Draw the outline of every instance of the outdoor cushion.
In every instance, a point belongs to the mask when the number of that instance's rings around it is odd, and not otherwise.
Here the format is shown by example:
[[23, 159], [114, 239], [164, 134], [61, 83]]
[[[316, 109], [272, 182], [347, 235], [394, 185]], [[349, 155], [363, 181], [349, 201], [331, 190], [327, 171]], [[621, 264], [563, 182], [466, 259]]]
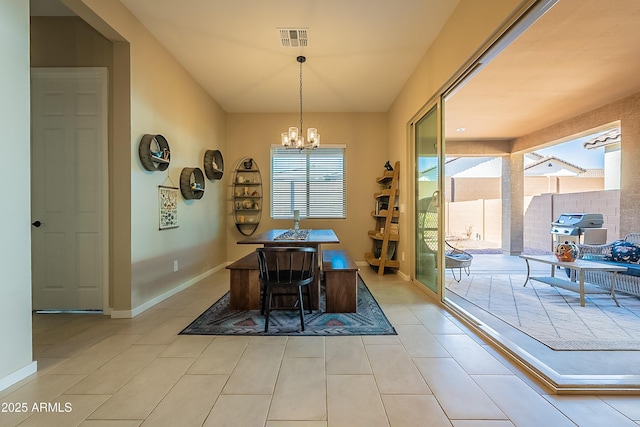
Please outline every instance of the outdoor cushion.
[[640, 260], [640, 246], [634, 243], [622, 240], [618, 240], [613, 243], [611, 250], [611, 256], [608, 260], [616, 262], [627, 263], [638, 263]]
[[583, 259], [592, 261], [597, 262], [602, 262], [611, 265], [615, 266], [626, 267], [627, 269], [626, 271], [622, 271], [617, 274], [623, 274], [633, 276], [640, 277], [640, 264], [636, 264], [623, 262], [603, 261], [604, 260], [589, 259], [585, 257]]
[[640, 264], [635, 264], [622, 262], [604, 261], [605, 263], [616, 266], [625, 267], [627, 268], [627, 270], [623, 272], [619, 272], [618, 274], [624, 274], [626, 275], [640, 277]]

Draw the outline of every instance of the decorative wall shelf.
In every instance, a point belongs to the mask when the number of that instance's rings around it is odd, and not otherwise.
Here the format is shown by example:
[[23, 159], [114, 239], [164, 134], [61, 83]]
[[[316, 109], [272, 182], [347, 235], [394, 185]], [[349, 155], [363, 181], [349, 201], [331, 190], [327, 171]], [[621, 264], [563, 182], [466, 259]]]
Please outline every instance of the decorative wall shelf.
[[205, 188], [205, 181], [203, 171], [199, 168], [193, 168], [187, 167], [182, 169], [180, 177], [180, 189], [182, 194], [185, 199], [200, 199], [203, 197]]
[[375, 202], [375, 209], [371, 214], [375, 221], [375, 229], [367, 232], [372, 241], [372, 252], [365, 253], [365, 258], [371, 266], [378, 268], [378, 274], [381, 275], [385, 273], [385, 267], [394, 268], [399, 268], [399, 263], [396, 252], [399, 239], [398, 227], [399, 211], [397, 208], [399, 193], [398, 187], [400, 162], [396, 162], [392, 171], [386, 170], [383, 175], [376, 180], [378, 184], [385, 188], [373, 195]]
[[204, 156], [204, 169], [206, 176], [210, 180], [219, 180], [222, 178], [224, 170], [224, 164], [222, 155], [219, 150], [206, 150]]
[[233, 210], [234, 220], [236, 227], [240, 233], [246, 236], [252, 235], [258, 227], [261, 217], [263, 196], [261, 175], [257, 164], [250, 158], [247, 157], [240, 160], [235, 168], [232, 187], [233, 197]]
[[139, 157], [145, 169], [151, 171], [163, 171], [167, 169], [169, 165], [171, 156], [169, 144], [165, 138], [161, 135], [144, 134], [139, 145]]

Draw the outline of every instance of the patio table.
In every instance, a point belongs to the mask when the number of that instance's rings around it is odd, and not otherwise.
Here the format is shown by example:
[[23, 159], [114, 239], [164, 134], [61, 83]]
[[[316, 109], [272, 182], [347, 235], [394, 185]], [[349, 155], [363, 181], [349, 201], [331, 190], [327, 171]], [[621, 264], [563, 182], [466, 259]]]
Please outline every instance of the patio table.
[[[527, 275], [524, 286], [531, 280], [535, 280], [556, 287], [579, 293], [580, 295], [580, 306], [585, 306], [584, 294], [610, 294], [618, 307], [619, 305], [615, 295], [614, 285], [616, 272], [626, 271], [627, 267], [616, 266], [608, 264], [578, 259], [572, 262], [566, 262], [560, 261], [553, 255], [520, 255], [520, 257], [526, 261], [527, 269]], [[609, 290], [596, 285], [585, 283], [584, 276], [584, 271], [602, 271], [611, 273], [611, 286]], [[551, 275], [542, 277], [530, 277], [530, 261], [543, 263], [551, 265]], [[573, 273], [571, 280], [562, 279], [555, 276], [555, 271], [557, 267], [569, 269]], [[576, 274], [579, 278], [576, 284]]]

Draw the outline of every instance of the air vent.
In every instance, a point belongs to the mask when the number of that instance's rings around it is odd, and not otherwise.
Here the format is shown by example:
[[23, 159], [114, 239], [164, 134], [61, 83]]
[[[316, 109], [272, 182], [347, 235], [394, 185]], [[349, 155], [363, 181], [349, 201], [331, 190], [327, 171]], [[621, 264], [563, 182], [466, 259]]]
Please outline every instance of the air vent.
[[282, 47], [289, 48], [293, 48], [304, 47], [308, 46], [308, 33], [306, 28], [278, 28], [279, 35]]

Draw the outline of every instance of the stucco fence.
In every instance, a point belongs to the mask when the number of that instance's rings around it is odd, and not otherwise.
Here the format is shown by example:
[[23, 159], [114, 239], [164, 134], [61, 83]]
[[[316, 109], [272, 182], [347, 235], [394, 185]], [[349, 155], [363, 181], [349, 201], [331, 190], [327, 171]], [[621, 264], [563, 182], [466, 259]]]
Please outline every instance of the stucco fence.
[[[607, 228], [607, 242], [618, 239], [620, 234], [620, 190], [609, 190], [562, 194], [544, 194], [536, 196], [525, 197], [524, 206], [524, 248], [550, 251], [553, 247], [553, 239], [550, 233], [551, 222], [558, 218], [561, 213], [602, 213], [604, 220], [603, 228]], [[480, 199], [474, 200], [447, 203], [445, 232], [449, 236], [457, 238], [485, 241], [499, 246], [501, 242], [502, 218], [502, 199]]]

